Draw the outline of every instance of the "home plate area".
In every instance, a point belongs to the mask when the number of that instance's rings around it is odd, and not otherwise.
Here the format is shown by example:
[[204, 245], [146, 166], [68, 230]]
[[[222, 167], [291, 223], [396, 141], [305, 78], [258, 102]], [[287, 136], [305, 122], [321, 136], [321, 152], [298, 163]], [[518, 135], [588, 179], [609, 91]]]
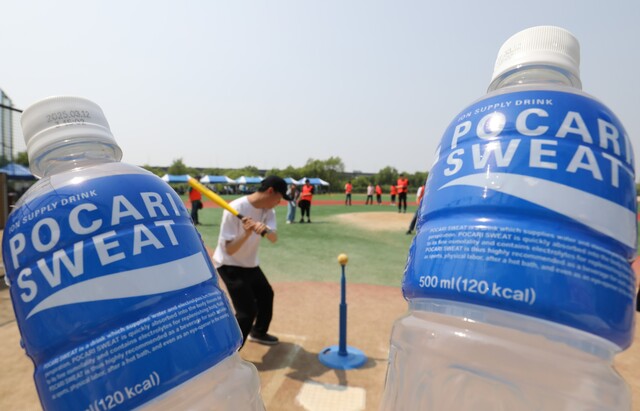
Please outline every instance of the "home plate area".
[[240, 352], [241, 356], [255, 365], [260, 374], [263, 401], [267, 410], [305, 410], [309, 411], [332, 410], [368, 410], [379, 409], [386, 373], [390, 335], [393, 322], [406, 311], [407, 305], [402, 297], [400, 288], [360, 284], [348, 284], [348, 313], [347, 342], [349, 347], [356, 347], [366, 355], [367, 361], [359, 368], [347, 370], [328, 368], [320, 362], [318, 355], [328, 347], [338, 345], [340, 285], [336, 283], [298, 282], [298, 283], [272, 283], [275, 293], [274, 316], [269, 332], [280, 338], [280, 344], [273, 346], [266, 346], [248, 341]]
[[[407, 305], [401, 295], [401, 288], [350, 283], [348, 287], [348, 316], [347, 345], [361, 350], [368, 359], [360, 368], [346, 370], [328, 368], [320, 362], [318, 355], [328, 347], [338, 344], [340, 288], [339, 283], [296, 282], [272, 284], [275, 292], [274, 315], [270, 332], [280, 338], [280, 344], [271, 347], [248, 341], [240, 352], [241, 356], [255, 365], [260, 374], [262, 396], [266, 409], [275, 411], [304, 410], [309, 411], [332, 410], [378, 410], [381, 401], [387, 365], [390, 335], [393, 322], [407, 311]], [[33, 366], [20, 347], [18, 328], [14, 319], [7, 288], [0, 291], [0, 348], [3, 354], [0, 359], [0, 410], [41, 410], [33, 381]], [[634, 344], [615, 359], [616, 369], [626, 380], [632, 391], [634, 408], [639, 410], [640, 398], [640, 327], [636, 327]]]
[[305, 382], [296, 398], [296, 403], [300, 404], [305, 410], [322, 411], [358, 411], [366, 409], [366, 392], [363, 388], [355, 387], [347, 387], [339, 385], [318, 383], [314, 382]]

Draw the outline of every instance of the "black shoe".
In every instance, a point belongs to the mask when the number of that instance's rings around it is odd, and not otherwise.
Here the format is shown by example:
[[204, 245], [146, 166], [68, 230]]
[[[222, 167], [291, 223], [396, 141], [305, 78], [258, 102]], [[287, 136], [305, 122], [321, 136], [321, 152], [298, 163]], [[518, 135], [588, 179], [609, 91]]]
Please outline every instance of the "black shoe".
[[263, 333], [251, 332], [249, 336], [248, 335], [248, 340], [251, 341], [266, 345], [275, 345], [279, 343], [279, 339], [276, 337], [267, 333]]
[[298, 222], [300, 223], [304, 223], [304, 220], [302, 219]]
[[406, 233], [407, 235], [411, 235], [412, 233], [411, 229], [410, 231], [409, 229]]
[[307, 223], [311, 223], [311, 220], [309, 219], [308, 218]]

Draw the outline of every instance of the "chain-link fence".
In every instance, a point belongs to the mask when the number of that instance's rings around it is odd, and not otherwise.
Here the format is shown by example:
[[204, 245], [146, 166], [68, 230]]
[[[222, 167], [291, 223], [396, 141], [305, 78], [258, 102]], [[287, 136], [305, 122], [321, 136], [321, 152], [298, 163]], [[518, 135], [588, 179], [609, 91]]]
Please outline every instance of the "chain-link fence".
[[22, 137], [20, 123], [20, 116], [22, 111], [14, 107], [11, 99], [0, 89], [0, 167], [5, 165], [14, 161], [14, 157], [16, 150], [16, 148], [13, 143], [17, 141], [22, 142]]

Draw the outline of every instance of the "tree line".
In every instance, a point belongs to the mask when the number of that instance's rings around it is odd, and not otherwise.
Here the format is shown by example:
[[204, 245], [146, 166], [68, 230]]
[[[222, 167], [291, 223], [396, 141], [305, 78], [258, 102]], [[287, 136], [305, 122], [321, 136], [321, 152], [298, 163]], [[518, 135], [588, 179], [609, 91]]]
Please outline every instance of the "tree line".
[[144, 165], [144, 168], [160, 176], [166, 173], [174, 175], [188, 174], [192, 176], [217, 175], [225, 175], [233, 179], [243, 176], [262, 176], [277, 175], [284, 178], [289, 177], [299, 180], [304, 177], [317, 177], [329, 183], [329, 192], [342, 192], [347, 181], [351, 181], [354, 191], [364, 192], [369, 184], [380, 184], [387, 192], [390, 185], [395, 184], [401, 174], [408, 178], [410, 186], [416, 189], [426, 181], [428, 173], [424, 172], [411, 173], [400, 171], [393, 167], [387, 166], [372, 174], [364, 173], [350, 173], [345, 171], [344, 163], [340, 157], [331, 157], [325, 160], [309, 158], [303, 167], [289, 166], [283, 169], [274, 168], [269, 170], [260, 170], [254, 166], [247, 166], [237, 169], [207, 168], [194, 168], [186, 166], [181, 158], [177, 159], [166, 169]]
[[[409, 173], [404, 171], [400, 171], [393, 167], [387, 166], [381, 169], [376, 173], [371, 173], [346, 172], [344, 164], [340, 157], [331, 157], [325, 160], [309, 158], [303, 167], [289, 166], [283, 169], [260, 170], [254, 166], [247, 166], [236, 169], [208, 168], [196, 168], [187, 166], [182, 158], [174, 159], [171, 165], [167, 168], [142, 165], [143, 168], [161, 177], [165, 174], [180, 175], [188, 174], [192, 176], [217, 175], [225, 175], [232, 179], [236, 179], [242, 176], [258, 176], [265, 177], [271, 175], [277, 175], [281, 177], [290, 177], [298, 180], [304, 177], [317, 177], [329, 183], [329, 192], [342, 192], [347, 181], [351, 181], [355, 192], [364, 192], [369, 184], [380, 184], [387, 193], [389, 186], [396, 183], [398, 178], [401, 174], [408, 178], [410, 187], [416, 189], [426, 181], [428, 173], [424, 172]], [[17, 153], [13, 161], [28, 167], [28, 158], [26, 151]]]

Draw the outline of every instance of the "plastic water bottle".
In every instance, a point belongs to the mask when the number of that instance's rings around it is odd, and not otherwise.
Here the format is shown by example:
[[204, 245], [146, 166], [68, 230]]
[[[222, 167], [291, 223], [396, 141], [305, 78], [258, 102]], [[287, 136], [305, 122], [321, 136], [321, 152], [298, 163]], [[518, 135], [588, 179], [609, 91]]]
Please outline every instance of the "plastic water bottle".
[[394, 323], [382, 410], [477, 410], [631, 410], [629, 388], [612, 367], [613, 357], [632, 342], [634, 314], [634, 276], [629, 263], [636, 251], [636, 212], [632, 145], [615, 114], [598, 101], [582, 91], [579, 75], [579, 44], [572, 34], [558, 27], [534, 27], [515, 34], [500, 49], [488, 94], [459, 113], [444, 134], [436, 161], [430, 172], [418, 222], [419, 231], [410, 248], [403, 283], [403, 293], [409, 304], [409, 312]]
[[23, 112], [22, 125], [32, 172], [41, 178], [22, 197], [9, 217], [3, 239], [3, 254], [13, 305], [25, 350], [34, 363], [36, 387], [44, 409], [101, 411], [140, 408], [157, 410], [263, 410], [259, 380], [255, 367], [239, 358], [237, 352], [242, 340], [239, 328], [225, 296], [219, 288], [211, 261], [183, 203], [174, 190], [156, 176], [140, 168], [119, 162], [122, 155], [100, 107], [85, 99], [73, 97], [52, 97], [36, 103]]

